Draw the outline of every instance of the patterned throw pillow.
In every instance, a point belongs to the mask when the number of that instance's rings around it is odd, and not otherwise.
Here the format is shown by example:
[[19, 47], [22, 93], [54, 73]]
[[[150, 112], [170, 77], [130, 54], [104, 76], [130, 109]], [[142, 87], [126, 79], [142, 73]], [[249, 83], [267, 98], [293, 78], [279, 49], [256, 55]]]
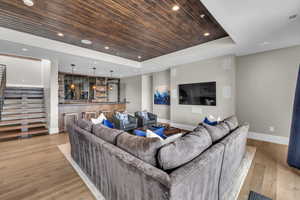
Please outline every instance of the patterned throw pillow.
[[128, 114], [126, 113], [117, 113], [117, 115], [116, 115], [119, 120], [123, 122], [123, 124], [129, 124]]
[[143, 111], [142, 113], [141, 111], [141, 115], [145, 120], [149, 120], [148, 112]]
[[91, 120], [93, 124], [99, 124], [103, 123], [104, 120], [108, 120], [107, 119], [103, 113], [101, 113], [98, 118], [94, 119], [93, 117]]

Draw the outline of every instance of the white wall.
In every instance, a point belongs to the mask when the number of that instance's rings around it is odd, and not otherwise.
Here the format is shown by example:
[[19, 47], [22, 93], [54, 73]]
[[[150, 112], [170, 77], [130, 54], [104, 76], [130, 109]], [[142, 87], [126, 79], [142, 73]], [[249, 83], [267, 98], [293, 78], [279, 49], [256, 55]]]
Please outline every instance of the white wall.
[[126, 108], [129, 113], [133, 113], [137, 111], [141, 110], [142, 106], [142, 80], [141, 76], [132, 76], [134, 77], [122, 78], [120, 83], [121, 85], [121, 99], [122, 101], [125, 97], [127, 102], [129, 102], [126, 106]]
[[[290, 134], [290, 130], [294, 97], [298, 70], [300, 63], [300, 46], [287, 48], [246, 56], [238, 57], [237, 62], [237, 112], [238, 118], [242, 121], [250, 123], [250, 130], [253, 132], [266, 134], [276, 136], [288, 137]], [[274, 127], [274, 132], [270, 131], [270, 127]]]
[[153, 88], [152, 95], [153, 109], [153, 113], [157, 115], [159, 119], [170, 120], [170, 105], [160, 105], [154, 104], [153, 97], [154, 99], [154, 93], [157, 88], [162, 87], [166, 87], [170, 89], [170, 70], [166, 70], [164, 71], [153, 73]]
[[[179, 66], [171, 69], [171, 122], [178, 123], [195, 126], [204, 119], [204, 117], [211, 115], [218, 117], [225, 118], [235, 114], [235, 79], [236, 65], [234, 56], [226, 56], [192, 63]], [[179, 105], [178, 98], [178, 84], [196, 83], [200, 82], [216, 82], [217, 96], [217, 106], [209, 106]], [[230, 96], [227, 94], [223, 94], [228, 92], [228, 87], [230, 90]]]
[[141, 88], [142, 95], [141, 99], [142, 103], [141, 108], [143, 111], [145, 110], [149, 112], [152, 112], [153, 108], [152, 104], [153, 100], [152, 96], [152, 90], [153, 85], [152, 80], [152, 76], [151, 74], [149, 75], [142, 75], [141, 80], [142, 78], [142, 90]]
[[43, 75], [42, 70], [41, 61], [32, 60], [13, 57], [7, 56], [1, 56], [0, 54], [0, 64], [3, 64], [7, 66], [7, 86], [18, 87], [18, 86], [29, 87], [43, 87], [43, 81], [42, 79]]

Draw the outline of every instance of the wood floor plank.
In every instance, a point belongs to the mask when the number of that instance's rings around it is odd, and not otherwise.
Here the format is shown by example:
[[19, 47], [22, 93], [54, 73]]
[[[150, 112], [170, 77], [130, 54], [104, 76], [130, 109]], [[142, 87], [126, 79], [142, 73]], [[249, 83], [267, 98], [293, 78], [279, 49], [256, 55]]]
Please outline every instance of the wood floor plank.
[[[58, 135], [51, 135], [35, 137], [27, 139], [22, 139], [5, 142], [0, 142], [0, 200], [6, 200], [94, 200], [94, 198], [88, 189], [72, 167], [57, 148], [57, 145], [68, 142], [68, 134], [60, 134]], [[247, 200], [250, 190], [255, 191], [260, 193], [275, 200], [300, 200], [300, 170], [294, 169], [286, 165], [287, 146], [252, 140], [248, 140], [248, 144], [257, 148], [256, 154], [239, 196], [237, 200]]]

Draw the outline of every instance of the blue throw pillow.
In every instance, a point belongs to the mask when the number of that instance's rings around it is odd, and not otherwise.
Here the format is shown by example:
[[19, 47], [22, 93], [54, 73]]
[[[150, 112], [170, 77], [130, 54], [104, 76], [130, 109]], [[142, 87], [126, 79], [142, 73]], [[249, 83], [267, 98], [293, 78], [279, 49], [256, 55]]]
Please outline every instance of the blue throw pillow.
[[217, 125], [219, 123], [216, 121], [210, 121], [206, 116], [203, 122], [203, 123], [213, 126]]
[[134, 130], [134, 132], [133, 133], [138, 136], [146, 137], [146, 135], [147, 135], [145, 131], [139, 130]]
[[104, 125], [110, 128], [114, 128], [114, 124], [112, 123], [108, 120], [103, 120], [102, 124], [103, 122], [103, 126]]
[[153, 131], [153, 132], [158, 135], [162, 138], [164, 139], [168, 137], [164, 135], [164, 132], [165, 128], [160, 128]]

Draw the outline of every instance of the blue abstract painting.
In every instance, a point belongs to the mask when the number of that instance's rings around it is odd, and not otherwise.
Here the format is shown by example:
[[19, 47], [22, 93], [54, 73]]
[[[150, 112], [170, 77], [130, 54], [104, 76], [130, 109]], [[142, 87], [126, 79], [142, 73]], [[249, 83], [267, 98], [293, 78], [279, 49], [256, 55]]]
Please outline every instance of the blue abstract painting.
[[154, 104], [165, 105], [170, 105], [170, 92], [167, 87], [160, 87], [156, 89], [154, 95]]

